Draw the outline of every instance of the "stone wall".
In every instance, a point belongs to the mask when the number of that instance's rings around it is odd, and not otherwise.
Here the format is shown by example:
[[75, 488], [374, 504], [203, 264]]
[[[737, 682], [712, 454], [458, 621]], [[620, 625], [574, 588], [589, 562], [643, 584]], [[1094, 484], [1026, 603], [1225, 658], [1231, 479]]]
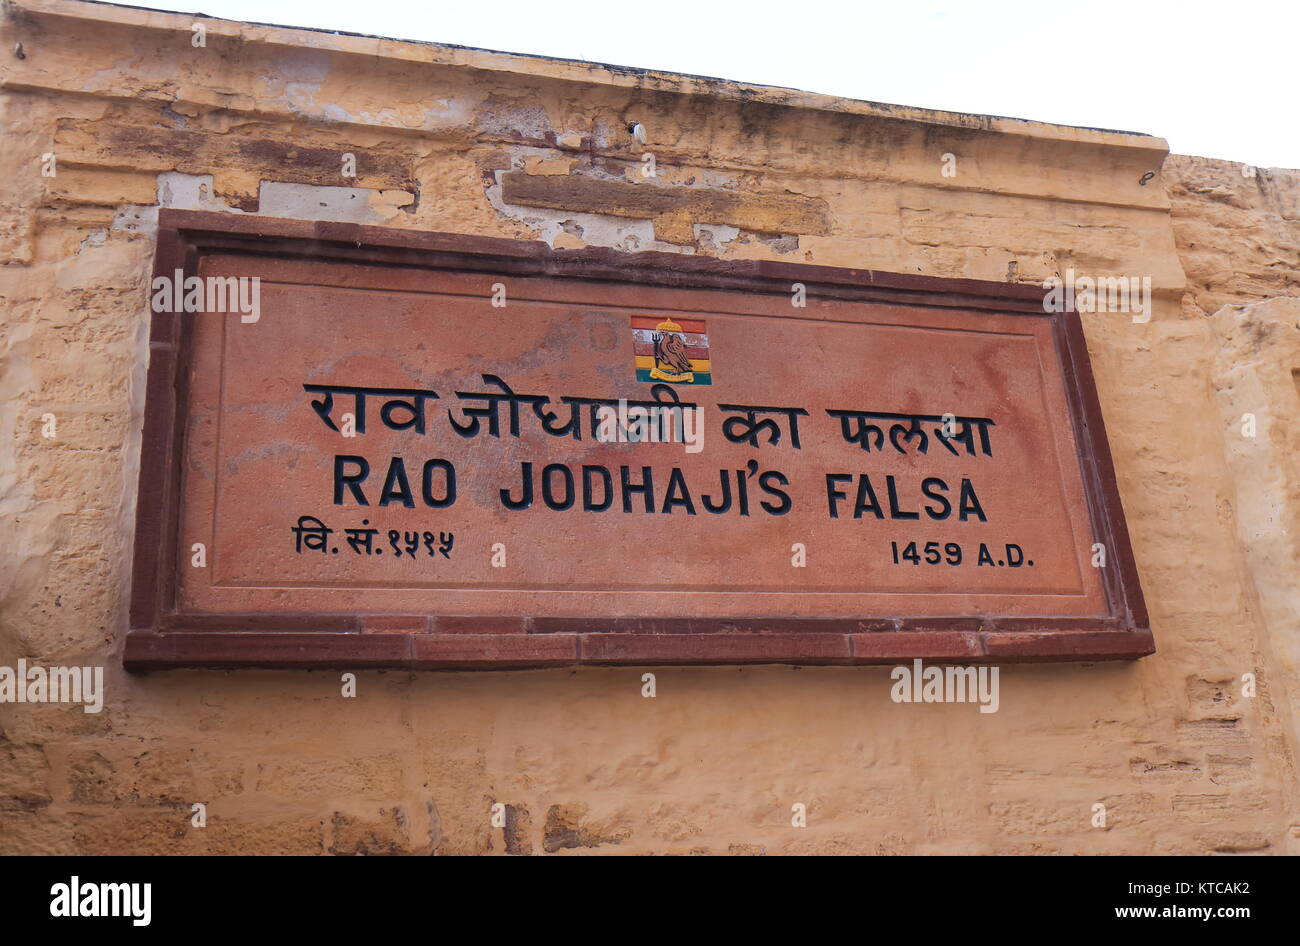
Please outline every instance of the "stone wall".
[[[108, 693], [102, 714], [66, 705], [0, 705], [0, 853], [1295, 853], [1299, 848], [1296, 603], [1285, 569], [1297, 559], [1296, 388], [1278, 384], [1296, 370], [1300, 174], [1167, 155], [1161, 139], [864, 103], [701, 79], [460, 49], [205, 20], [201, 47], [187, 17], [59, 0], [19, 0], [4, 7], [0, 159], [11, 181], [0, 209], [0, 518], [0, 663], [103, 664]], [[1117, 313], [1084, 318], [1158, 654], [1135, 663], [1003, 667], [1001, 709], [891, 703], [887, 668], [659, 668], [657, 698], [642, 699], [639, 669], [444, 674], [360, 673], [357, 699], [341, 699], [338, 674], [265, 671], [126, 674], [120, 669], [148, 347], [146, 292], [158, 206], [328, 219], [546, 241], [557, 247], [608, 246], [1026, 282], [1065, 272], [1151, 277], [1156, 304], [1148, 323]], [[1249, 444], [1235, 431], [1247, 411], [1268, 422]], [[207, 828], [190, 827], [195, 802], [207, 804]], [[791, 827], [793, 804], [807, 805], [808, 827]], [[1245, 673], [1259, 676], [1258, 696], [1241, 695]], [[1106, 827], [1090, 827], [1094, 804], [1108, 807]], [[493, 804], [507, 805], [504, 829], [489, 823]], [[342, 155], [356, 156], [356, 178], [341, 175]], [[630, 120], [646, 127], [645, 146], [626, 131]], [[41, 436], [46, 414], [57, 418], [57, 436]]]

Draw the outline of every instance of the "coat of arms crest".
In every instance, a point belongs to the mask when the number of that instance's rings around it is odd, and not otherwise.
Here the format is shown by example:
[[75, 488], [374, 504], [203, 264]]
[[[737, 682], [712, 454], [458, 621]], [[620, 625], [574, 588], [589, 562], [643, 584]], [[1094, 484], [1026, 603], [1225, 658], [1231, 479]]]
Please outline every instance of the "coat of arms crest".
[[677, 384], [711, 385], [711, 368], [706, 327], [703, 320], [675, 320], [670, 317], [660, 320], [650, 317], [632, 316], [635, 367], [638, 380], [665, 382]]

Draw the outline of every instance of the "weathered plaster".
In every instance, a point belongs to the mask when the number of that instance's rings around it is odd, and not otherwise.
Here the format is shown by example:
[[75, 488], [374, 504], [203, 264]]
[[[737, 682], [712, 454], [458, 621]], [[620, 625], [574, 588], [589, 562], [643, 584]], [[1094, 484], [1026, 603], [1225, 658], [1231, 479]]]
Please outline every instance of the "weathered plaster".
[[[8, 541], [0, 551], [0, 661], [91, 662], [108, 668], [107, 708], [95, 717], [70, 706], [0, 706], [0, 852], [595, 853], [1280, 853], [1297, 851], [1293, 596], [1288, 598], [1284, 539], [1263, 540], [1276, 502], [1295, 520], [1294, 484], [1225, 440], [1225, 420], [1252, 404], [1272, 422], [1258, 452], [1282, 458], [1286, 398], [1275, 389], [1286, 363], [1255, 349], [1226, 306], [1297, 294], [1296, 173], [1171, 157], [1159, 138], [867, 103], [662, 73], [206, 19], [208, 47], [190, 46], [190, 17], [62, 0], [22, 0], [4, 7], [2, 50], [22, 40], [28, 58], [0, 60], [0, 160], [12, 176], [0, 209], [0, 508]], [[148, 343], [146, 295], [157, 204], [242, 212], [328, 214], [424, 230], [870, 268], [931, 275], [1036, 282], [1067, 270], [1151, 278], [1156, 302], [1150, 323], [1093, 313], [1085, 326], [1159, 653], [1132, 665], [1027, 665], [1004, 670], [1001, 711], [892, 704], [887, 669], [660, 669], [657, 699], [642, 699], [639, 670], [422, 675], [359, 673], [360, 697], [341, 700], [336, 674], [263, 672], [127, 675], [120, 670]], [[505, 204], [499, 180], [506, 171], [620, 185], [584, 210]], [[644, 185], [677, 189], [682, 203], [665, 228], [634, 214]], [[777, 195], [824, 207], [824, 225], [798, 214], [752, 228]], [[1239, 318], [1284, 335], [1283, 302]], [[208, 829], [189, 828], [189, 804], [209, 804]], [[1241, 674], [1259, 674], [1261, 697], [1241, 696]], [[792, 803], [808, 805], [809, 827], [790, 827]], [[695, 203], [698, 189], [724, 192], [731, 204]], [[493, 802], [509, 806], [504, 831], [488, 822]], [[59, 416], [58, 437], [39, 436], [44, 412]], [[643, 151], [655, 153], [657, 178], [639, 177]], [[1105, 830], [1088, 826], [1096, 802], [1110, 810]], [[40, 157], [56, 153], [59, 175], [41, 177]], [[643, 148], [625, 130], [633, 118], [649, 131]], [[357, 179], [340, 175], [346, 153], [358, 157]], [[717, 206], [741, 207], [742, 219], [717, 219]], [[942, 175], [946, 153], [957, 155], [956, 177]], [[1228, 351], [1258, 368], [1240, 376]]]

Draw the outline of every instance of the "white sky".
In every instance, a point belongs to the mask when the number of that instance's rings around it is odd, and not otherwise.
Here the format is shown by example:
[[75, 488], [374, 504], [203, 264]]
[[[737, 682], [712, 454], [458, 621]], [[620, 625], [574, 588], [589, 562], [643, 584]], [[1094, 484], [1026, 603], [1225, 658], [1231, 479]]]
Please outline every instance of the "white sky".
[[1155, 0], [930, 2], [926, 0], [690, 0], [486, 0], [151, 0], [137, 5], [231, 19], [345, 31], [688, 73], [903, 105], [1141, 132], [1165, 137], [1175, 153], [1231, 159], [1263, 167], [1300, 167], [1300, 0]]

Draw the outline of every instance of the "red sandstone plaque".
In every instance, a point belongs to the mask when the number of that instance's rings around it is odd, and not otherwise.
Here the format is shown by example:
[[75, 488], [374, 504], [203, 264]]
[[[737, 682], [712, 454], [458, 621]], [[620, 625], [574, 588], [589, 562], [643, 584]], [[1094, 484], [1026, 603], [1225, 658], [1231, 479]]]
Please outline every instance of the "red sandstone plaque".
[[877, 662], [917, 656], [951, 660], [1129, 658], [1152, 650], [1077, 316], [1043, 312], [1041, 289], [832, 269], [588, 251], [563, 253], [532, 244], [332, 225], [165, 214], [160, 247], [133, 618], [126, 662], [134, 666], [237, 664], [505, 667], [591, 662]]

